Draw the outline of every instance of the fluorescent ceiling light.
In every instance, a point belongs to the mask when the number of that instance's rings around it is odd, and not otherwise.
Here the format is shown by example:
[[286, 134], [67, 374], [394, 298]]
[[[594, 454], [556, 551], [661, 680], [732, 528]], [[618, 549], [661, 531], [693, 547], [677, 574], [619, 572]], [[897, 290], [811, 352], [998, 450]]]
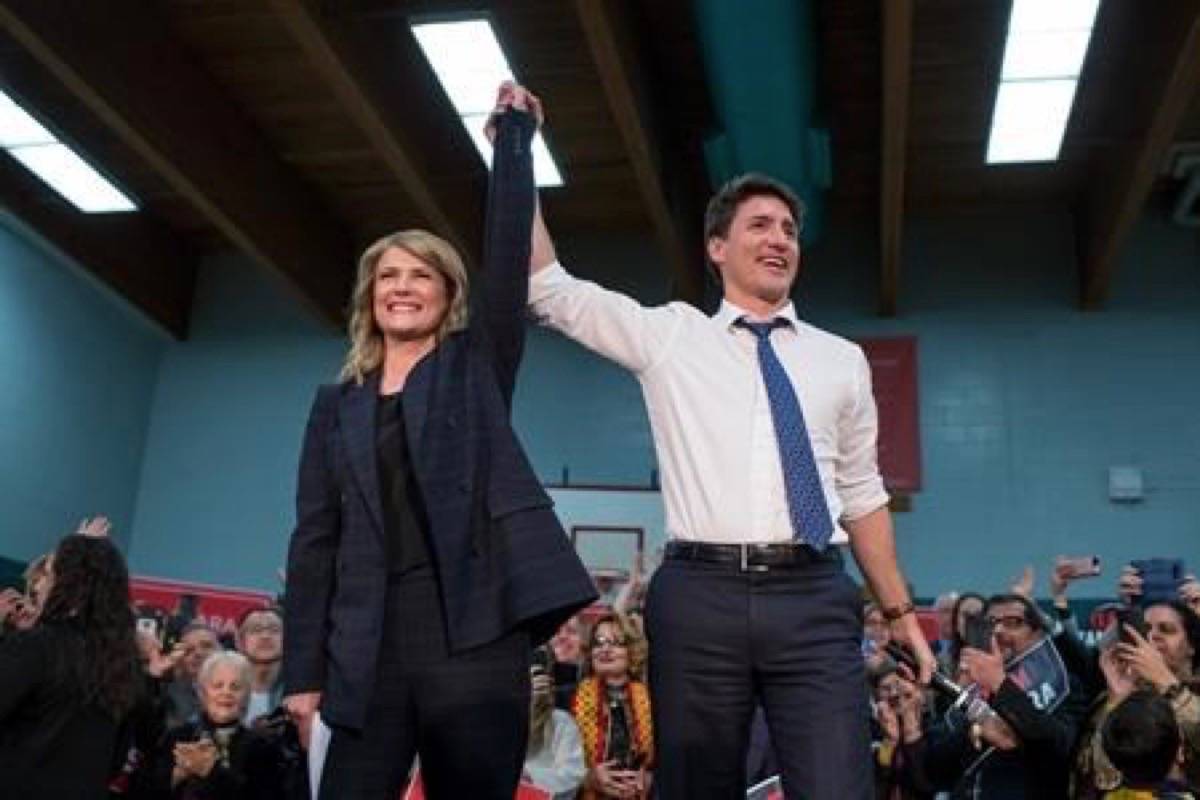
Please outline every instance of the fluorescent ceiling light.
[[60, 143], [25, 146], [9, 149], [10, 154], [79, 209], [87, 213], [129, 212], [137, 208], [132, 202], [71, 149]]
[[1014, 0], [1010, 18], [1009, 32], [1038, 31], [1069, 30], [1089, 30], [1093, 27], [1100, 0]]
[[105, 213], [134, 211], [138, 208], [133, 202], [73, 150], [61, 142], [6, 94], [0, 91], [0, 146], [42, 180], [84, 213]]
[[999, 89], [987, 156], [988, 163], [1005, 163], [1054, 160], [1058, 156], [1077, 85], [1074, 80], [1048, 80], [1044, 81], [1018, 81], [1002, 82]]
[[52, 143], [56, 141], [55, 137], [4, 93], [0, 91], [0, 147], [9, 148], [23, 145]]
[[[502, 82], [516, 80], [489, 21], [481, 17], [453, 21], [412, 24], [413, 33], [481, 156], [490, 169], [492, 148], [481, 130], [494, 106], [497, 89]], [[562, 177], [547, 146], [543, 134], [539, 132], [532, 143], [536, 184], [541, 187], [554, 187], [563, 185]]]
[[1054, 31], [1050, 32], [1025, 32], [1010, 34], [1005, 52], [1002, 74], [1003, 81], [1050, 78], [1077, 78], [1080, 73], [1090, 39], [1090, 31]]
[[988, 164], [1023, 162], [1052, 161], [1058, 158], [1099, 5], [1099, 0], [1013, 0], [1001, 78], [998, 88], [987, 154]]

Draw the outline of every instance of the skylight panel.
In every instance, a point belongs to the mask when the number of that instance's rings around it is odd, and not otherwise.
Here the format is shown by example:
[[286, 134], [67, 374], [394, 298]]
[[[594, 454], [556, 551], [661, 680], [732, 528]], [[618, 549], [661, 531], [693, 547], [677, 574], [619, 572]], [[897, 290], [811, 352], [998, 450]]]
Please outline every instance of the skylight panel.
[[[449, 21], [412, 24], [414, 35], [486, 165], [491, 166], [491, 146], [481, 130], [494, 106], [497, 89], [502, 82], [516, 80], [490, 22], [482, 17]], [[541, 131], [532, 144], [536, 184], [541, 187], [555, 187], [563, 185], [563, 180]]]

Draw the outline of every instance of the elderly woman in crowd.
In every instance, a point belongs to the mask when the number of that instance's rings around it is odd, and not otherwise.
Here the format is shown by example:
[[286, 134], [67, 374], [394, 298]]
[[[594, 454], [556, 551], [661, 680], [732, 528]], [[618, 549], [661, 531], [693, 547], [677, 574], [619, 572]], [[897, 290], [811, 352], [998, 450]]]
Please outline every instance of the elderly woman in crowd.
[[129, 597], [128, 573], [122, 556], [107, 538], [72, 535], [62, 540], [48, 564], [41, 586], [38, 622], [32, 629], [8, 635], [0, 644], [0, 788], [18, 792], [25, 800], [104, 797], [119, 726], [134, 706], [141, 681]]
[[649, 790], [649, 771], [655, 750], [649, 693], [642, 679], [648, 646], [637, 628], [622, 616], [610, 614], [597, 619], [587, 641], [584, 657], [588, 675], [580, 682], [572, 702], [572, 712], [582, 734], [587, 770], [582, 797], [586, 800], [593, 798], [645, 798]]
[[1081, 738], [1076, 757], [1072, 793], [1074, 797], [1091, 800], [1119, 787], [1123, 777], [1109, 761], [1102, 746], [1101, 730], [1108, 713], [1137, 689], [1153, 689], [1170, 702], [1183, 738], [1184, 771], [1188, 784], [1194, 789], [1200, 786], [1200, 617], [1180, 600], [1154, 602], [1144, 609], [1145, 636], [1132, 626], [1124, 626], [1122, 635], [1101, 650], [1100, 665], [1107, 685]]
[[169, 730], [157, 747], [150, 776], [149, 797], [177, 800], [264, 800], [283, 799], [286, 782], [280, 753], [272, 742], [241, 724], [249, 699], [252, 676], [251, 664], [242, 654], [232, 651], [219, 651], [209, 656], [200, 669], [197, 682], [200, 705], [199, 718]]
[[579, 729], [570, 714], [555, 707], [555, 693], [553, 660], [548, 647], [535, 650], [530, 672], [532, 690], [528, 746], [522, 779], [552, 793], [555, 800], [574, 800], [583, 781], [586, 771]]

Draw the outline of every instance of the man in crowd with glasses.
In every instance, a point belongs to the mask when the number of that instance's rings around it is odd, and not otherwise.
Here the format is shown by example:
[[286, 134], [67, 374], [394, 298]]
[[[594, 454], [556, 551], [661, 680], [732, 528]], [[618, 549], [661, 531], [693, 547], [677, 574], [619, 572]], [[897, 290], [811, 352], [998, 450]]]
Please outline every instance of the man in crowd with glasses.
[[280, 678], [282, 657], [283, 627], [281, 612], [275, 608], [268, 607], [249, 611], [243, 614], [237, 632], [237, 648], [251, 663], [253, 670], [253, 683], [244, 723], [250, 725], [257, 719], [274, 711], [282, 700], [282, 685]]
[[974, 798], [1061, 798], [1067, 796], [1072, 751], [1090, 702], [1076, 676], [1069, 674], [1048, 636], [1042, 616], [1029, 599], [1016, 593], [991, 596], [983, 612], [993, 632], [990, 648], [964, 647], [961, 658], [962, 679], [975, 685], [999, 718], [971, 726], [951, 716], [936, 728], [927, 732], [923, 767], [937, 789], [957, 789]]

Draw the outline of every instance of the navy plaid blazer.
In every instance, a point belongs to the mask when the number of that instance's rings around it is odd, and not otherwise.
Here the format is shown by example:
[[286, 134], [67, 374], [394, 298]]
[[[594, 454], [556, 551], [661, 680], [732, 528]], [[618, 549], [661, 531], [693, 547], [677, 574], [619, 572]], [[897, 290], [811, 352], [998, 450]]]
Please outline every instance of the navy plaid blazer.
[[[512, 395], [524, 343], [531, 227], [535, 200], [530, 143], [535, 127], [529, 115], [513, 111], [500, 120], [488, 200], [484, 255], [484, 288], [474, 296], [468, 329], [449, 335], [411, 371], [405, 386], [405, 425], [417, 481], [428, 512], [431, 551], [439, 579], [450, 647], [457, 651], [488, 643], [519, 627], [528, 631], [534, 644], [545, 640], [565, 619], [594, 600], [596, 593], [510, 425]], [[375, 445], [375, 418], [379, 373], [364, 381], [322, 386], [317, 393], [304, 436], [297, 492], [297, 518], [287, 560], [283, 678], [287, 693], [323, 690], [321, 709], [324, 719], [356, 729], [362, 726], [374, 684], [383, 623], [387, 560]]]

